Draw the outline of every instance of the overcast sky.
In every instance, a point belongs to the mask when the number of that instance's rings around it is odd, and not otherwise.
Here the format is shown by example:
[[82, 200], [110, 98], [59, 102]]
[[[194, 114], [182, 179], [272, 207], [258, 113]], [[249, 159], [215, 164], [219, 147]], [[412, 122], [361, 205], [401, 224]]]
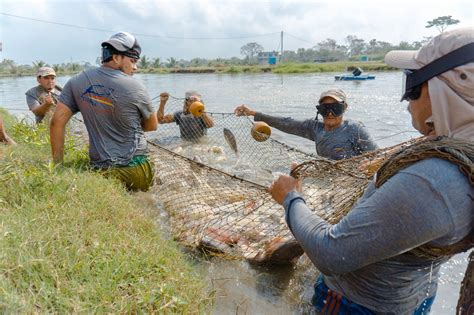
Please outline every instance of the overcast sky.
[[[3, 50], [0, 54], [0, 59], [9, 58], [26, 65], [36, 60], [43, 60], [50, 64], [73, 61], [88, 61], [94, 63], [100, 52], [100, 43], [116, 31], [127, 31], [136, 34], [144, 54], [151, 58], [160, 57], [163, 61], [170, 57], [189, 59], [195, 57], [210, 58], [240, 56], [240, 47], [249, 42], [258, 42], [267, 50], [276, 50], [280, 43], [280, 31], [284, 31], [284, 48], [294, 50], [301, 47], [308, 48], [330, 37], [342, 44], [346, 35], [354, 35], [367, 41], [374, 39], [386, 41], [396, 44], [403, 40], [410, 42], [438, 34], [436, 28], [425, 28], [426, 22], [439, 16], [450, 15], [461, 22], [458, 26], [474, 26], [474, 0], [415, 1], [400, 0], [374, 1], [361, 0], [343, 1], [263, 1], [257, 0], [247, 1], [199, 0], [191, 1], [139, 0], [112, 1], [86, 0], [79, 1], [35, 0], [0, 0], [0, 40], [3, 44]], [[75, 28], [9, 16], [5, 14], [105, 30], [101, 31]], [[215, 38], [210, 40], [193, 38]]]

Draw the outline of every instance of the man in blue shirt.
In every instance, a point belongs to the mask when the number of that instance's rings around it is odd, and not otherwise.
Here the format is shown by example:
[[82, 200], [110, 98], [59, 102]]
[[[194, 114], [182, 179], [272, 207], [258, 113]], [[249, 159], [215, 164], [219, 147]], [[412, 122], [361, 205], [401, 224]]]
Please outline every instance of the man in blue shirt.
[[214, 120], [204, 112], [200, 117], [193, 116], [190, 111], [190, 106], [195, 102], [202, 102], [201, 95], [195, 91], [187, 91], [185, 94], [185, 98], [182, 111], [177, 111], [171, 114], [164, 114], [164, 108], [170, 95], [166, 92], [160, 93], [160, 105], [157, 114], [158, 123], [163, 124], [176, 122], [175, 123], [179, 126], [181, 138], [188, 140], [195, 141], [207, 134], [207, 129], [214, 127]]
[[317, 155], [331, 159], [338, 160], [359, 155], [365, 152], [375, 150], [377, 146], [362, 123], [348, 119], [344, 119], [343, 115], [348, 106], [346, 94], [341, 89], [331, 89], [321, 93], [317, 107], [317, 113], [323, 117], [323, 122], [316, 119], [310, 119], [302, 121], [296, 120], [286, 116], [286, 118], [269, 115], [255, 111], [245, 105], [238, 106], [234, 111], [236, 115], [241, 116], [241, 115], [254, 116], [254, 121], [263, 121], [270, 125], [284, 132], [306, 138], [315, 142]]

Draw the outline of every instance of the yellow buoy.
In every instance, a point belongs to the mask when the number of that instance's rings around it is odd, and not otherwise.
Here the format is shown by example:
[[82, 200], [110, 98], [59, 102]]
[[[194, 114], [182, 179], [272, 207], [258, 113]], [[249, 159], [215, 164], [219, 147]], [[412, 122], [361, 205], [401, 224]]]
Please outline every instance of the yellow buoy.
[[198, 101], [195, 101], [190, 105], [189, 110], [192, 115], [196, 117], [199, 117], [204, 113], [205, 107], [203, 103]]
[[255, 122], [252, 127], [251, 130], [251, 134], [252, 136], [256, 141], [261, 142], [265, 141], [270, 137], [271, 133], [271, 129], [269, 125], [266, 123], [261, 121], [259, 122]]

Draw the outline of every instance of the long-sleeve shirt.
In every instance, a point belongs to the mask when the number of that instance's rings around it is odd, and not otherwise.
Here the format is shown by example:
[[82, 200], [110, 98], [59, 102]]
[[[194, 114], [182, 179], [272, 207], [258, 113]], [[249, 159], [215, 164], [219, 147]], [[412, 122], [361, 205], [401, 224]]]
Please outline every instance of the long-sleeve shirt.
[[324, 130], [324, 126], [323, 122], [313, 119], [301, 121], [286, 117], [286, 118], [268, 115], [257, 112], [254, 118], [255, 121], [263, 121], [271, 126], [284, 132], [306, 138], [315, 142], [317, 154], [323, 157], [338, 160], [359, 155], [367, 151], [377, 150], [377, 146], [370, 136], [366, 128], [362, 123], [351, 120], [344, 120], [340, 126], [334, 130], [328, 131]]
[[438, 276], [440, 265], [448, 259], [429, 260], [405, 253], [425, 243], [437, 246], [445, 246], [456, 243], [469, 234], [473, 226], [474, 188], [456, 164], [435, 158], [420, 161], [398, 172], [379, 188], [371, 184], [350, 212], [337, 224], [331, 225], [312, 212], [306, 205], [303, 198], [297, 192], [290, 192], [286, 197], [284, 203], [286, 217], [288, 226], [310, 259], [323, 274], [326, 285], [331, 289], [344, 295], [352, 301], [378, 312], [393, 314], [411, 314], [423, 300], [436, 294]]

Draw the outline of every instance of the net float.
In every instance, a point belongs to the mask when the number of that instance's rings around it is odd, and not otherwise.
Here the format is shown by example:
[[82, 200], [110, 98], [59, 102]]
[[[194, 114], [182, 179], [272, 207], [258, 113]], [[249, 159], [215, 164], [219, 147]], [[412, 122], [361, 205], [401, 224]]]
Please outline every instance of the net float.
[[270, 136], [271, 134], [271, 130], [270, 126], [266, 123], [261, 121], [254, 123], [251, 129], [251, 134], [254, 139], [259, 142], [263, 142], [267, 140]]
[[192, 115], [196, 117], [200, 117], [204, 113], [205, 107], [203, 103], [198, 101], [195, 101], [190, 105], [189, 110]]

